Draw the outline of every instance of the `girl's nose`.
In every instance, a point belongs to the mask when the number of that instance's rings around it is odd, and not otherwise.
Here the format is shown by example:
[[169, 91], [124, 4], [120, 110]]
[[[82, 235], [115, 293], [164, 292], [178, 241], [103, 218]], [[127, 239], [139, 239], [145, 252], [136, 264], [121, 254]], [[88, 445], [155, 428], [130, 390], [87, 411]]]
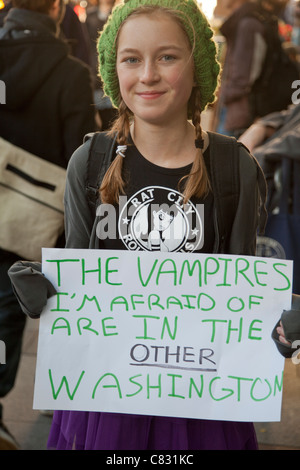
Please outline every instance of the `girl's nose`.
[[159, 80], [159, 73], [156, 64], [151, 61], [145, 61], [144, 65], [140, 79], [142, 83], [146, 83], [148, 84], [156, 82]]

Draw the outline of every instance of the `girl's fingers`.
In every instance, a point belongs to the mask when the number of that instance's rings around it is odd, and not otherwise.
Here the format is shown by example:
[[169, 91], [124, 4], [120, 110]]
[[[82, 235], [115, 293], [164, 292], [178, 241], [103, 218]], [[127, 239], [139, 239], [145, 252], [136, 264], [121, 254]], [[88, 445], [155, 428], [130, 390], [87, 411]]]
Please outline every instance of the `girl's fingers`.
[[282, 325], [281, 321], [280, 324], [282, 326], [277, 327], [277, 329], [276, 330], [279, 336], [279, 341], [285, 344], [290, 344], [290, 343], [285, 337], [284, 331]]

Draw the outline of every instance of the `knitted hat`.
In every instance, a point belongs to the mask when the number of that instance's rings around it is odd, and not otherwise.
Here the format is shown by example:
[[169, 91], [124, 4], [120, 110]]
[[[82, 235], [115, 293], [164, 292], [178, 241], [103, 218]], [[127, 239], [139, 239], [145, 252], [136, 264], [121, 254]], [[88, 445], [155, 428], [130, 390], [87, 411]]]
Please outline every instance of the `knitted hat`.
[[184, 28], [187, 34], [192, 48], [195, 68], [195, 78], [196, 86], [200, 88], [201, 104], [201, 112], [210, 103], [214, 101], [220, 68], [216, 58], [216, 45], [212, 38], [213, 33], [204, 14], [202, 13], [195, 0], [125, 0], [125, 3], [120, 4], [115, 7], [104, 28], [101, 34], [98, 42], [99, 60], [99, 73], [103, 83], [103, 88], [106, 95], [109, 96], [114, 106], [118, 108], [120, 103], [120, 95], [119, 84], [116, 69], [117, 50], [116, 41], [117, 34], [122, 23], [129, 15], [140, 7], [145, 6], [156, 6], [174, 11], [181, 20]]

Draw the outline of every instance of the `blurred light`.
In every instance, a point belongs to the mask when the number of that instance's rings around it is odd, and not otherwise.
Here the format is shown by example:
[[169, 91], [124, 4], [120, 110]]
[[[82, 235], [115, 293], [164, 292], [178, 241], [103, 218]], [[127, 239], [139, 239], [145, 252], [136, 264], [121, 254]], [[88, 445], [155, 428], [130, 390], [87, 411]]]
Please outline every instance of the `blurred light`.
[[217, 0], [197, 0], [203, 12], [207, 17], [208, 19], [212, 19], [213, 17], [213, 13], [217, 3]]
[[75, 5], [74, 8], [73, 8], [78, 17], [81, 22], [85, 22], [86, 18], [86, 9], [81, 4], [85, 2], [80, 2], [80, 3]]
[[5, 4], [3, 0], [0, 0], [0, 9], [3, 9], [5, 6]]

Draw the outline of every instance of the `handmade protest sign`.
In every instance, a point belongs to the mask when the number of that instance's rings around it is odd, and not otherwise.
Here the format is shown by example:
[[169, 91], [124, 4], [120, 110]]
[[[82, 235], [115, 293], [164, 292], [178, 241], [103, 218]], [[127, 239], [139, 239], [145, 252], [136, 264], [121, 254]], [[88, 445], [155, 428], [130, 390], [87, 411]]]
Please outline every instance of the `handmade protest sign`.
[[43, 249], [43, 272], [57, 289], [57, 294], [50, 299], [41, 316], [34, 397], [34, 408], [97, 411], [242, 421], [280, 421], [284, 358], [280, 356], [271, 338], [271, 332], [284, 309], [290, 308], [291, 300], [292, 261], [242, 256], [98, 250]]

